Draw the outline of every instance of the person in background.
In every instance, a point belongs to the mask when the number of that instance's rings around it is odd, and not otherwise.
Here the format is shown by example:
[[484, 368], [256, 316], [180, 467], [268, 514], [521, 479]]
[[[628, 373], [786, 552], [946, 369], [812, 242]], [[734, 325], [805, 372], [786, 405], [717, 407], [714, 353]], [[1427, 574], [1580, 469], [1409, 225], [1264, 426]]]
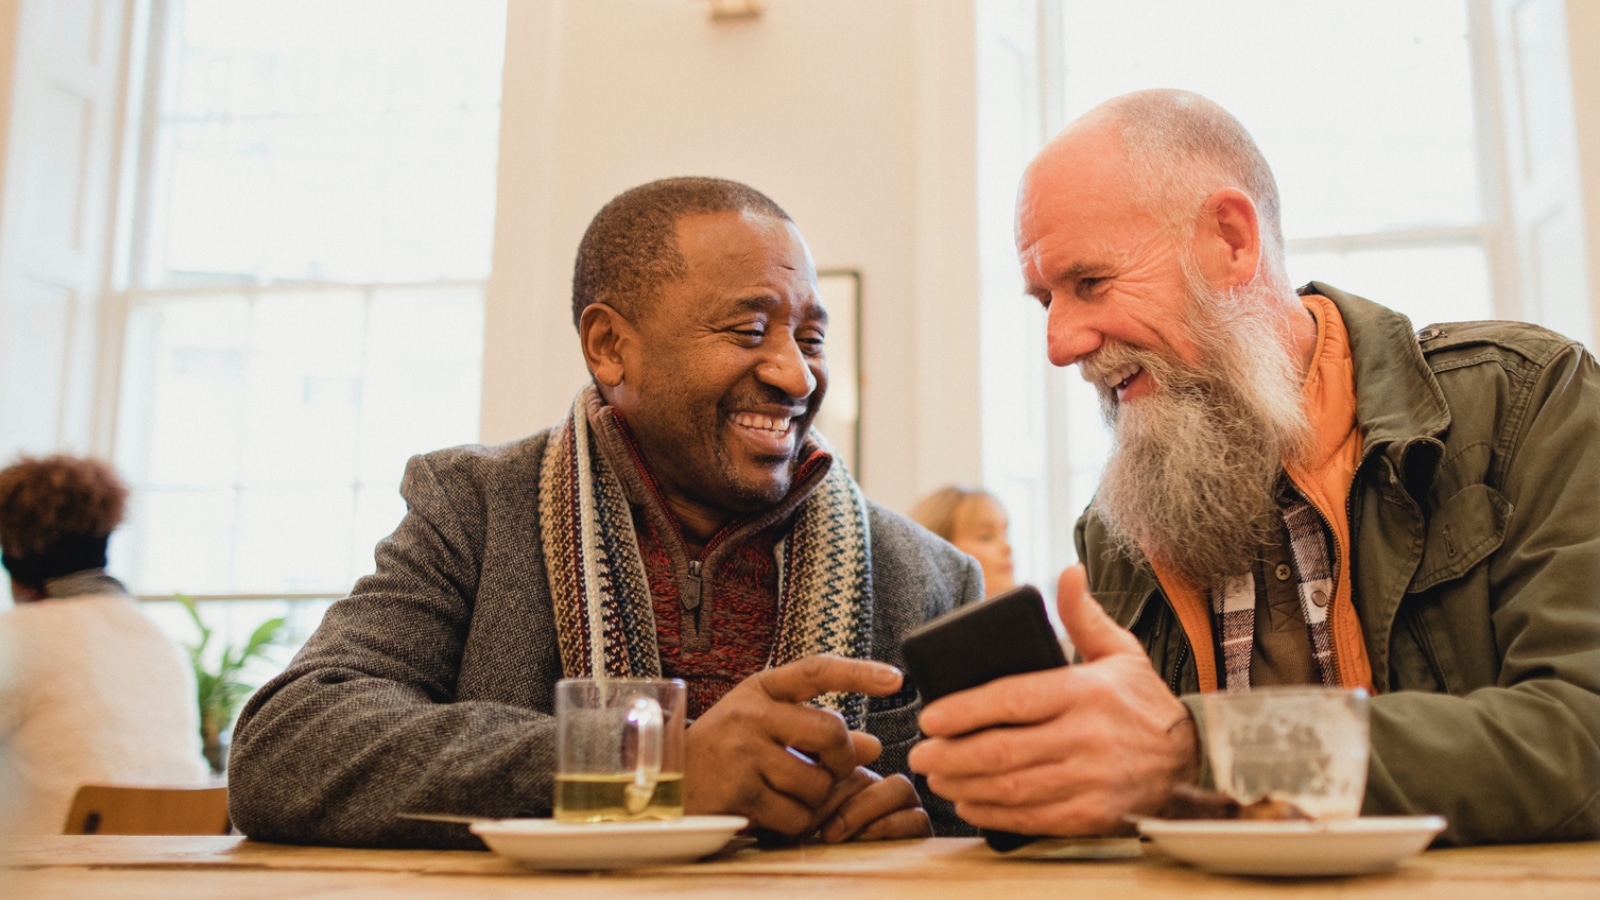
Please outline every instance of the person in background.
[[1015, 586], [1011, 547], [1008, 537], [1008, 518], [1005, 506], [989, 491], [953, 484], [938, 490], [919, 501], [910, 513], [910, 518], [977, 560], [982, 568], [986, 597], [993, 597]]
[[195, 681], [188, 661], [105, 569], [108, 537], [122, 519], [128, 491], [108, 464], [95, 460], [60, 455], [23, 459], [0, 472], [0, 546], [16, 606], [0, 615], [0, 834], [61, 834], [75, 791], [83, 782], [183, 786], [204, 784], [209, 774], [201, 753]]

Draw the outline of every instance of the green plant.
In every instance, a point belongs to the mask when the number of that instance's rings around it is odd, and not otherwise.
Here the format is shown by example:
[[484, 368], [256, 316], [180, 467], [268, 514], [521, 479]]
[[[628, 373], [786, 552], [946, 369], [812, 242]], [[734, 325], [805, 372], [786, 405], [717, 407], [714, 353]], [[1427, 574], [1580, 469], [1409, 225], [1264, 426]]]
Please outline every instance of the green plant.
[[209, 662], [206, 653], [214, 633], [201, 618], [192, 598], [180, 595], [176, 598], [185, 606], [200, 635], [198, 643], [187, 646], [197, 685], [197, 697], [204, 751], [213, 771], [220, 773], [226, 767], [221, 736], [232, 723], [241, 704], [254, 688], [241, 678], [242, 670], [253, 659], [263, 656], [265, 651], [277, 642], [285, 625], [284, 617], [270, 618], [256, 628], [242, 646], [223, 644], [214, 669]]

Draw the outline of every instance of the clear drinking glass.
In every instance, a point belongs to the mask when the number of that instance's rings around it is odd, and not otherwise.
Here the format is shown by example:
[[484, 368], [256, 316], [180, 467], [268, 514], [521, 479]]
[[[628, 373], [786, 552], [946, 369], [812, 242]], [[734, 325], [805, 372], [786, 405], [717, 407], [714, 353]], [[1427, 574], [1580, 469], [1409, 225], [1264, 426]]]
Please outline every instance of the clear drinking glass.
[[686, 685], [678, 679], [563, 679], [556, 684], [557, 756], [553, 809], [556, 820], [572, 822], [628, 821], [646, 819], [675, 819], [683, 817], [682, 787], [686, 712]]
[[1202, 708], [1205, 718], [1205, 742], [1217, 789], [1246, 805], [1265, 798], [1290, 802], [1317, 819], [1358, 817], [1363, 799], [1369, 755], [1369, 728], [1366, 691], [1358, 689], [1290, 688], [1263, 688], [1241, 693], [1213, 693], [1202, 695]]

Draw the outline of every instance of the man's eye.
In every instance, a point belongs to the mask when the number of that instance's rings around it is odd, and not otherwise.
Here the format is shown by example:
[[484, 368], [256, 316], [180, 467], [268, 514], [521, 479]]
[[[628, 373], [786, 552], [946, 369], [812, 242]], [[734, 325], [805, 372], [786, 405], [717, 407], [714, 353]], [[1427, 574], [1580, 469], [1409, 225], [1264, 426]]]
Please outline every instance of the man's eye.
[[1089, 294], [1094, 292], [1102, 283], [1105, 279], [1097, 277], [1080, 278], [1077, 284], [1077, 290], [1079, 294]]

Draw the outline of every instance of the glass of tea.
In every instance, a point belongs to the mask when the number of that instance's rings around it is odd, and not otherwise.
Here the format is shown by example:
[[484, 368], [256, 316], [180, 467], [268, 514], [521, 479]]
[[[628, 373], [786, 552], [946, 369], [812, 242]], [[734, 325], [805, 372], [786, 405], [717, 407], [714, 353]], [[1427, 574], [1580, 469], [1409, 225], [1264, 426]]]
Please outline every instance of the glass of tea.
[[595, 822], [682, 818], [683, 810], [682, 788], [686, 713], [686, 684], [679, 679], [584, 679], [562, 679], [555, 687], [557, 769], [553, 805], [554, 819], [566, 822]]

